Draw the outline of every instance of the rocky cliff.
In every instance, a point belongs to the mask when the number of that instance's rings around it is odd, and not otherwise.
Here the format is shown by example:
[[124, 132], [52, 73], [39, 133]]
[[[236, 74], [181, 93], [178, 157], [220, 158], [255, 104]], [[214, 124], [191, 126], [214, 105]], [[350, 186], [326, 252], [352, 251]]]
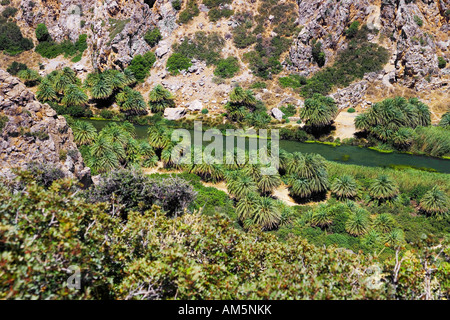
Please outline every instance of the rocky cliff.
[[84, 166], [83, 160], [73, 140], [72, 130], [68, 125], [64, 117], [56, 115], [56, 112], [47, 105], [43, 105], [36, 100], [34, 94], [27, 89], [19, 80], [0, 69], [0, 176], [12, 176], [12, 168], [20, 168], [24, 169], [32, 162], [52, 165], [53, 167], [61, 169], [65, 176], [78, 178], [83, 184], [88, 185], [91, 181], [89, 168]]

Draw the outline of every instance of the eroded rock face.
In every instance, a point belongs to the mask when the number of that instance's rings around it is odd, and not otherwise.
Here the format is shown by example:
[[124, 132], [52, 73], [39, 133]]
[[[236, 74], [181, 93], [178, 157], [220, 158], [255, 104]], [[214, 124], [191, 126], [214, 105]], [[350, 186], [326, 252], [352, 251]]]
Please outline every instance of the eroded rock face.
[[177, 26], [176, 21], [176, 12], [172, 7], [170, 0], [157, 0], [152, 9], [141, 0], [35, 0], [32, 6], [29, 0], [21, 0], [21, 9], [17, 16], [17, 20], [34, 30], [39, 23], [45, 23], [53, 39], [58, 42], [67, 39], [75, 42], [81, 34], [88, 34], [88, 48], [94, 68], [104, 69], [109, 68], [126, 68], [134, 55], [143, 54], [151, 49], [144, 39], [145, 33], [158, 26], [163, 37], [168, 37]]
[[431, 1], [377, 0], [367, 0], [355, 1], [351, 0], [331, 1], [308, 1], [298, 0], [299, 8], [299, 25], [303, 27], [290, 51], [290, 58], [294, 65], [293, 70], [307, 77], [320, 69], [312, 58], [312, 44], [314, 40], [320, 41], [326, 56], [326, 62], [331, 61], [337, 53], [346, 47], [345, 31], [352, 22], [358, 20], [361, 25], [366, 24], [370, 30], [379, 30], [378, 35], [371, 35], [369, 41], [377, 42], [388, 49], [391, 55], [390, 66], [394, 70], [394, 76], [390, 80], [417, 90], [422, 90], [428, 86], [430, 82], [437, 86], [447, 72], [438, 68], [438, 57], [442, 56], [448, 61], [450, 57], [448, 37], [449, 28], [449, 21], [446, 12], [450, 7], [449, 2], [440, 0]]
[[68, 125], [64, 117], [60, 116], [46, 104], [39, 103], [32, 92], [28, 90], [20, 80], [0, 69], [0, 117], [6, 117], [0, 135], [0, 176], [12, 176], [11, 168], [20, 168], [25, 169], [31, 162], [50, 164], [62, 170], [67, 177], [77, 178], [86, 186], [90, 184], [90, 169], [84, 165], [82, 157], [73, 140], [72, 130]]

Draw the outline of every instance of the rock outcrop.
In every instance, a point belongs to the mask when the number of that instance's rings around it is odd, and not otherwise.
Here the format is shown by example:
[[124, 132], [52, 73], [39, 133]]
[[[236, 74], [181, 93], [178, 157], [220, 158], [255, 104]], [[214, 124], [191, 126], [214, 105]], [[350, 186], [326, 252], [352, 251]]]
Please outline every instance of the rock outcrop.
[[442, 81], [442, 78], [449, 74], [448, 69], [438, 69], [438, 56], [450, 61], [450, 56], [448, 36], [450, 29], [448, 12], [450, 5], [448, 1], [437, 0], [433, 1], [378, 0], [367, 0], [355, 1], [351, 0], [331, 1], [308, 1], [298, 0], [299, 10], [299, 24], [303, 27], [290, 51], [290, 58], [293, 64], [292, 69], [307, 77], [320, 69], [312, 58], [313, 41], [320, 41], [326, 57], [326, 62], [333, 61], [339, 51], [343, 50], [346, 46], [345, 31], [354, 20], [374, 31], [369, 37], [369, 41], [377, 42], [388, 49], [391, 55], [390, 61], [386, 68], [393, 71], [393, 75], [389, 75], [391, 81], [419, 91], [424, 90], [431, 83], [436, 87], [447, 84], [448, 80]]
[[88, 49], [94, 69], [115, 68], [123, 68], [127, 66], [134, 55], [143, 54], [151, 49], [144, 39], [145, 33], [158, 26], [163, 37], [168, 37], [177, 26], [176, 21], [176, 12], [172, 7], [170, 0], [156, 0], [151, 9], [143, 0], [40, 0], [34, 1], [22, 0], [17, 18], [19, 23], [33, 31], [39, 23], [45, 23], [53, 39], [58, 42], [68, 39], [75, 42], [81, 34], [88, 34]]
[[9, 177], [14, 176], [11, 169], [16, 168], [25, 169], [31, 162], [49, 164], [62, 170], [66, 177], [77, 178], [87, 187], [91, 182], [90, 168], [84, 166], [82, 157], [73, 140], [72, 130], [68, 125], [64, 117], [60, 116], [46, 104], [42, 104], [36, 100], [34, 94], [26, 88], [20, 80], [0, 69], [0, 146], [0, 175]]

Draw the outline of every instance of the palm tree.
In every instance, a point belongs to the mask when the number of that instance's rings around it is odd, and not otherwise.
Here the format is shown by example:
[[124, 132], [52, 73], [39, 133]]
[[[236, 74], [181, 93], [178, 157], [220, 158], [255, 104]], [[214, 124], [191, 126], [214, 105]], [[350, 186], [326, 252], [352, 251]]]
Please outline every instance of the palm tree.
[[267, 195], [272, 194], [273, 190], [280, 186], [281, 184], [281, 180], [280, 176], [277, 172], [273, 174], [269, 174], [261, 175], [259, 179], [260, 180], [256, 180], [258, 189], [260, 190], [263, 195]]
[[444, 114], [441, 119], [439, 123], [440, 128], [441, 127], [448, 128], [450, 127], [450, 112], [448, 112]]
[[127, 86], [131, 86], [137, 82], [135, 81], [137, 81], [133, 72], [128, 68], [126, 68], [123, 73], [124, 77], [124, 85]]
[[88, 75], [84, 83], [84, 87], [89, 90], [91, 94], [94, 99], [106, 99], [110, 97], [113, 93], [114, 87], [113, 78], [107, 73], [95, 72]]
[[79, 146], [83, 145], [87, 145], [93, 142], [97, 134], [97, 131], [94, 126], [90, 123], [83, 121], [76, 121], [73, 126], [72, 128], [73, 130], [73, 134], [75, 143]]
[[251, 193], [244, 197], [239, 200], [236, 207], [236, 213], [238, 217], [238, 219], [242, 222], [244, 222], [249, 219], [252, 219], [256, 213], [256, 211], [258, 208], [258, 203], [260, 199], [260, 198], [257, 194], [253, 193]]
[[312, 192], [311, 180], [304, 178], [293, 176], [289, 179], [288, 183], [290, 194], [296, 197], [305, 198], [306, 198], [312, 195], [313, 191]]
[[348, 175], [343, 175], [343, 176], [335, 178], [335, 179], [331, 185], [331, 192], [337, 196], [339, 198], [353, 198], [357, 196], [358, 192], [358, 185], [356, 181], [352, 176]]
[[269, 198], [265, 197], [261, 197], [258, 201], [256, 211], [253, 217], [253, 223], [260, 227], [264, 230], [269, 230], [273, 229], [279, 225], [281, 218], [281, 214], [279, 208], [273, 200]]
[[138, 152], [140, 153], [142, 166], [146, 168], [150, 168], [156, 166], [158, 161], [158, 158], [153, 148], [149, 143], [145, 141], [141, 141], [139, 144], [140, 151]]
[[413, 133], [412, 129], [404, 127], [397, 129], [397, 131], [393, 134], [392, 140], [397, 147], [402, 148], [408, 148], [411, 144], [413, 141]]
[[59, 93], [63, 93], [65, 89], [68, 85], [74, 84], [70, 77], [61, 73], [58, 73], [54, 78], [54, 80], [53, 85], [55, 90]]
[[420, 202], [420, 208], [425, 212], [431, 215], [434, 215], [441, 218], [447, 215], [449, 210], [449, 197], [437, 186], [435, 186], [425, 194], [422, 198]]
[[109, 125], [102, 129], [101, 134], [107, 135], [112, 143], [119, 143], [122, 147], [126, 147], [127, 144], [131, 136], [123, 127], [116, 124], [117, 123], [111, 122], [113, 123], [107, 124]]
[[171, 141], [170, 136], [171, 136], [171, 132], [164, 127], [160, 126], [153, 126], [149, 128], [148, 132], [149, 138], [149, 142], [152, 147], [160, 150], [165, 148], [169, 145]]
[[39, 82], [41, 78], [38, 72], [34, 70], [30, 69], [26, 69], [18, 72], [17, 76], [24, 81], [25, 85], [28, 86], [33, 86], [38, 82]]
[[323, 96], [319, 94], [315, 94], [311, 99], [306, 99], [304, 107], [300, 111], [300, 117], [306, 125], [319, 128], [324, 127], [330, 125], [337, 115], [338, 109], [335, 102], [332, 98]]
[[244, 90], [241, 86], [237, 86], [230, 92], [229, 99], [232, 104], [239, 105], [243, 105], [248, 107], [252, 107], [256, 105], [257, 101], [252, 90]]
[[132, 164], [138, 164], [140, 161], [141, 153], [140, 155], [141, 148], [140, 150], [140, 145], [138, 141], [130, 137], [129, 137], [128, 141], [126, 144], [126, 151], [125, 149], [126, 155], [126, 161], [127, 165]]
[[374, 198], [379, 200], [383, 200], [390, 199], [394, 197], [398, 194], [398, 187], [397, 185], [389, 176], [385, 175], [381, 175], [377, 177], [373, 183], [369, 188], [369, 192], [370, 196]]
[[363, 235], [368, 231], [370, 222], [367, 211], [361, 208], [356, 208], [353, 214], [350, 216], [345, 225], [345, 228], [348, 233], [354, 236], [358, 236]]
[[314, 226], [318, 226], [321, 228], [325, 228], [332, 224], [332, 215], [326, 205], [319, 205], [319, 207], [313, 212], [312, 221], [312, 225]]
[[400, 245], [404, 242], [404, 235], [402, 230], [398, 229], [393, 229], [393, 230], [384, 235], [383, 239], [385, 243], [392, 247], [396, 247]]
[[61, 102], [65, 105], [68, 106], [82, 106], [88, 102], [88, 97], [81, 88], [74, 84], [70, 84], [65, 87], [64, 92], [64, 96]]
[[157, 84], [151, 91], [149, 95], [149, 105], [153, 113], [159, 112], [163, 112], [165, 108], [174, 106], [174, 98], [172, 94], [160, 84]]
[[76, 83], [78, 80], [76, 76], [76, 75], [75, 71], [68, 67], [64, 67], [61, 72], [61, 75], [67, 77], [69, 80], [71, 84], [76, 84]]
[[355, 126], [357, 130], [359, 130], [370, 131], [371, 125], [370, 117], [368, 113], [361, 113], [363, 114], [359, 114], [355, 119]]
[[370, 248], [370, 247], [373, 248], [378, 246], [381, 244], [382, 238], [378, 232], [372, 229], [366, 235], [363, 240], [363, 245]]
[[201, 162], [203, 163], [198, 164], [194, 164], [192, 168], [192, 172], [197, 175], [201, 177], [202, 180], [207, 182], [210, 181], [216, 183], [223, 180], [225, 176], [223, 169], [221, 165], [206, 161]]
[[395, 222], [395, 221], [390, 214], [384, 213], [379, 215], [374, 219], [373, 223], [373, 227], [377, 230], [383, 233], [389, 232], [390, 231], [394, 228]]
[[40, 84], [37, 91], [36, 96], [38, 100], [42, 102], [53, 101], [57, 99], [57, 94], [52, 85], [50, 81], [46, 79], [44, 79]]
[[92, 156], [100, 159], [110, 153], [114, 153], [113, 144], [110, 137], [109, 136], [104, 134], [100, 134], [95, 140], [92, 145], [90, 151], [91, 149], [91, 154]]
[[116, 95], [116, 101], [119, 106], [121, 110], [131, 115], [142, 115], [147, 113], [145, 101], [140, 92], [134, 90], [129, 87], [125, 87], [121, 92]]
[[418, 121], [417, 125], [420, 126], [427, 126], [431, 125], [431, 113], [428, 106], [420, 101], [416, 98], [410, 98], [408, 102], [416, 107], [416, 112], [418, 119]]
[[235, 178], [236, 179], [231, 179], [227, 180], [227, 189], [230, 194], [234, 195], [236, 199], [240, 199], [252, 193], [256, 193], [257, 192], [257, 188], [256, 184], [252, 178], [248, 176], [244, 175], [240, 175]]

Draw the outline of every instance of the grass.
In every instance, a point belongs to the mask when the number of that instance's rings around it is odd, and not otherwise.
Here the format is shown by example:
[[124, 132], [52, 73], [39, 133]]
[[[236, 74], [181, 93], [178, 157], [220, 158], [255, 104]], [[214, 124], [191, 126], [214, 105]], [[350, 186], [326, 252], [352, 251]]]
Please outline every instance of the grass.
[[125, 27], [131, 20], [131, 19], [120, 20], [111, 18], [110, 17], [109, 22], [111, 26], [109, 30], [110, 34], [110, 40], [108, 43], [108, 45], [110, 45], [112, 41], [117, 35], [118, 34], [122, 32]]

